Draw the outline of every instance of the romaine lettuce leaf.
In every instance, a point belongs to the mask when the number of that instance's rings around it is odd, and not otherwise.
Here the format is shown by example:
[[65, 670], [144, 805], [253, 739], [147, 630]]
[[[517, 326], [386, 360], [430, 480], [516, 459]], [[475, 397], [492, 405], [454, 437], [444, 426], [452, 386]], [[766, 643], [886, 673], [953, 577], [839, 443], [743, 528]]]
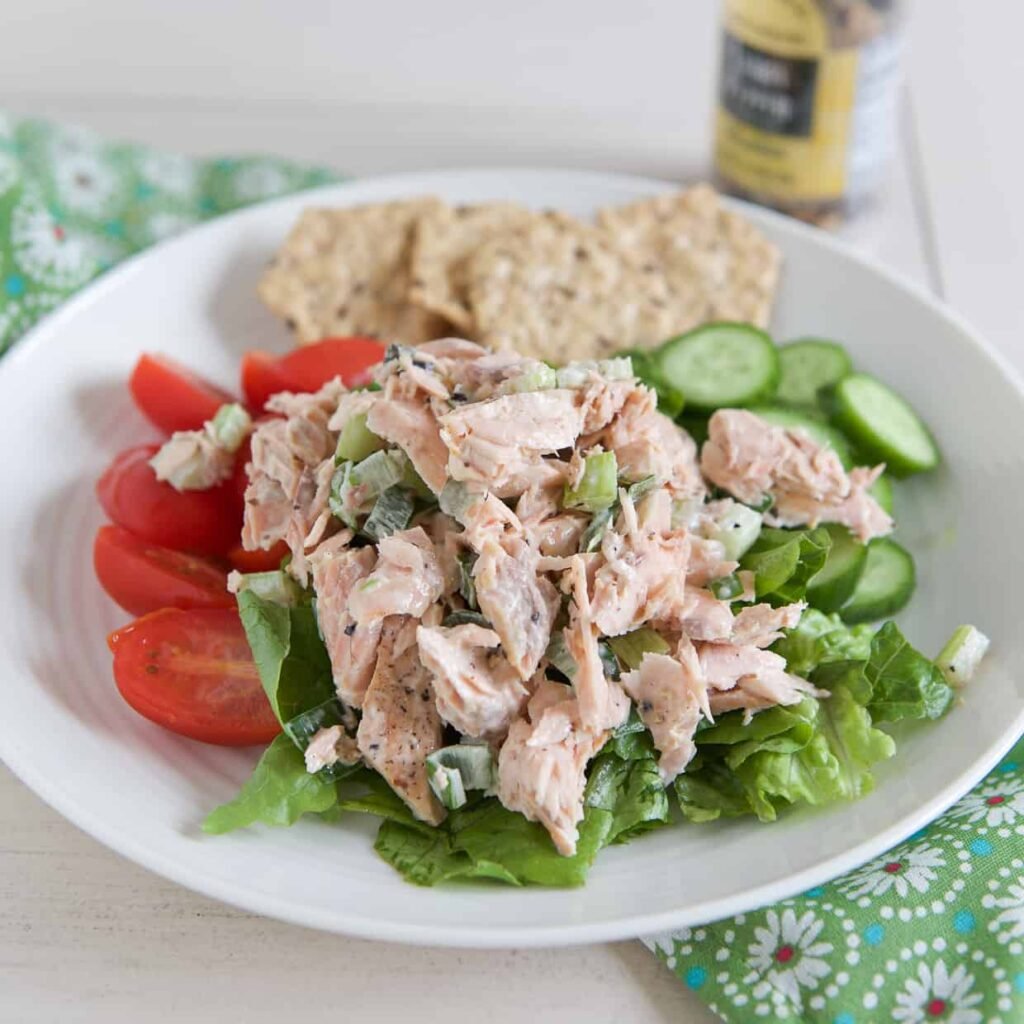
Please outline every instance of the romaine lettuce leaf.
[[379, 854], [410, 881], [423, 886], [458, 877], [487, 877], [515, 884], [581, 886], [597, 853], [606, 845], [622, 842], [669, 821], [668, 798], [657, 771], [657, 763], [650, 753], [626, 761], [609, 748], [594, 761], [588, 779], [576, 855], [569, 857], [560, 856], [543, 826], [503, 807], [494, 797], [485, 798], [452, 812], [441, 826], [435, 829], [415, 820], [403, 803], [378, 780], [369, 782], [370, 793], [342, 800], [338, 806], [343, 810], [362, 811], [385, 816], [375, 848]]
[[431, 886], [443, 881], [466, 875], [472, 868], [472, 861], [467, 855], [452, 851], [449, 833], [442, 829], [428, 829], [424, 831], [408, 827], [389, 819], [381, 823], [374, 845], [376, 852], [399, 872], [406, 880], [416, 885]]
[[724, 763], [716, 762], [699, 765], [692, 762], [685, 773], [677, 777], [674, 783], [674, 789], [684, 817], [691, 822], [698, 823], [716, 820], [721, 817], [732, 818], [754, 813], [754, 809], [740, 780]]
[[772, 650], [786, 659], [788, 672], [807, 678], [819, 665], [848, 659], [865, 661], [869, 658], [874, 628], [868, 624], [849, 626], [842, 622], [837, 614], [828, 615], [814, 608], [806, 608], [802, 614], [798, 626], [786, 631], [785, 636], [773, 645]]
[[843, 663], [850, 679], [835, 671], [829, 698], [807, 698], [796, 706], [774, 708], [757, 714], [746, 727], [734, 712], [698, 735], [698, 760], [675, 782], [675, 790], [685, 817], [692, 821], [707, 821], [718, 817], [754, 813], [763, 821], [773, 821], [782, 807], [797, 803], [821, 804], [862, 795], [872, 788], [871, 765], [892, 755], [895, 748], [891, 738], [873, 726], [871, 717], [861, 702], [869, 696], [867, 688], [857, 684], [860, 662]]
[[887, 622], [872, 639], [870, 656], [864, 668], [864, 674], [873, 691], [868, 708], [875, 721], [895, 721], [903, 719], [938, 718], [948, 709], [955, 694], [935, 664], [910, 645], [894, 622]]
[[650, 732], [639, 717], [635, 707], [631, 707], [626, 721], [614, 730], [603, 752], [612, 752], [617, 756], [626, 761], [655, 756], [655, 750]]
[[600, 754], [591, 767], [585, 801], [587, 807], [599, 807], [612, 813], [611, 828], [606, 843], [623, 843], [647, 831], [668, 823], [669, 819], [668, 797], [658, 771], [657, 761], [651, 754], [626, 760], [611, 752]]
[[570, 858], [559, 855], [546, 831], [540, 824], [528, 821], [520, 814], [507, 810], [493, 797], [473, 806], [453, 812], [448, 818], [453, 848], [468, 855], [473, 864], [498, 865], [521, 885], [529, 883], [561, 887], [582, 885], [593, 861], [600, 849], [608, 843], [613, 826], [613, 813], [603, 808], [588, 806], [580, 826], [576, 854]]
[[764, 528], [754, 543], [741, 560], [741, 568], [754, 572], [756, 596], [776, 605], [792, 603], [804, 599], [809, 582], [825, 564], [831, 544], [831, 538], [826, 529], [820, 527], [812, 530], [795, 530]]
[[277, 717], [283, 724], [301, 713], [335, 696], [329, 657], [318, 631], [314, 612], [309, 604], [285, 607], [263, 599], [247, 589], [237, 595], [240, 616], [258, 669], [261, 681]]
[[219, 834], [260, 822], [271, 826], [290, 826], [304, 813], [325, 813], [337, 804], [337, 789], [334, 783], [307, 772], [302, 754], [290, 739], [282, 733], [275, 738], [264, 752], [251, 777], [244, 785], [235, 799], [213, 810], [202, 824], [206, 833]]

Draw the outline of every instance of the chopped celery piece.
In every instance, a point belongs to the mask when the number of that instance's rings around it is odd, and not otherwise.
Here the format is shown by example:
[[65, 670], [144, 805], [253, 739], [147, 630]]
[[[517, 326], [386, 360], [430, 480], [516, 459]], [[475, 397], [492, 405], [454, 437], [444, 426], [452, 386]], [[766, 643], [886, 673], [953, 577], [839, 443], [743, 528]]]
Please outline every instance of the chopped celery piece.
[[671, 526], [673, 530], [684, 529], [691, 530], [704, 507], [703, 500], [699, 498], [673, 499], [671, 511]]
[[557, 387], [557, 374], [555, 370], [543, 362], [536, 362], [524, 372], [512, 378], [508, 381], [505, 389], [512, 393], [521, 393], [552, 389]]
[[971, 625], [962, 625], [956, 629], [935, 660], [936, 665], [948, 683], [955, 687], [968, 683], [972, 678], [990, 645], [989, 638]]
[[658, 484], [657, 478], [653, 475], [649, 475], [630, 485], [627, 489], [627, 495], [634, 504], [637, 503], [649, 493], [657, 488]]
[[410, 493], [398, 486], [392, 486], [381, 494], [363, 526], [363, 532], [372, 539], [378, 541], [407, 527], [414, 510], [414, 501]]
[[237, 403], [230, 403], [221, 406], [210, 423], [210, 430], [213, 438], [218, 447], [232, 453], [237, 451], [252, 429], [252, 420], [250, 415], [243, 406]]
[[415, 469], [411, 461], [407, 461], [406, 468], [401, 481], [401, 485], [408, 490], [416, 497], [426, 502], [434, 503], [438, 499]]
[[359, 462], [374, 453], [386, 447], [386, 442], [367, 428], [367, 414], [362, 413], [350, 417], [343, 426], [339, 438], [335, 455], [336, 462], [350, 461]]
[[463, 482], [448, 479], [438, 497], [439, 506], [442, 512], [463, 524], [465, 514], [477, 499], [478, 495]]
[[371, 510], [374, 501], [390, 488], [402, 482], [409, 460], [401, 450], [376, 451], [359, 463], [345, 462], [334, 471], [328, 503], [332, 513], [352, 528], [358, 528], [358, 518]]
[[584, 461], [584, 472], [577, 486], [573, 489], [566, 484], [563, 500], [565, 508], [577, 508], [592, 512], [613, 506], [617, 498], [617, 460], [614, 452], [599, 452], [586, 457]]
[[721, 542], [725, 550], [725, 557], [732, 561], [738, 561], [754, 543], [760, 533], [763, 519], [762, 514], [745, 505], [734, 502], [719, 516], [707, 532], [707, 538]]
[[590, 377], [594, 373], [608, 381], [633, 379], [634, 375], [631, 358], [627, 355], [598, 361], [583, 361], [570, 363], [557, 370], [557, 387], [562, 388], [576, 388], [584, 386]]
[[458, 555], [457, 560], [459, 575], [459, 592], [470, 609], [478, 609], [476, 593], [472, 572], [477, 557], [473, 552], [465, 551]]
[[262, 600], [268, 601], [278, 605], [290, 607], [297, 605], [302, 597], [303, 592], [298, 582], [286, 572], [279, 570], [257, 573], [239, 574], [237, 592], [249, 591]]
[[607, 642], [621, 663], [631, 670], [638, 669], [646, 653], [669, 654], [671, 649], [668, 643], [655, 631], [646, 626], [623, 635], [608, 638]]
[[727, 601], [735, 599], [743, 593], [743, 586], [737, 575], [733, 573], [710, 581], [708, 588], [717, 599]]
[[584, 553], [590, 553], [598, 550], [609, 527], [614, 517], [614, 512], [612, 507], [597, 510], [592, 517], [590, 522], [582, 534], [580, 542], [580, 551]]
[[[355, 713], [344, 705], [336, 697], [321, 703], [301, 713], [283, 724], [283, 731], [303, 753], [320, 730], [334, 726], [341, 726], [349, 735], [353, 735], [359, 723]], [[328, 781], [339, 781], [359, 770], [359, 763], [346, 763], [340, 760], [324, 766], [315, 775]]]
[[456, 809], [466, 804], [466, 790], [482, 790], [489, 793], [496, 787], [497, 779], [494, 757], [489, 745], [481, 743], [461, 743], [434, 751], [425, 759], [429, 786], [446, 809]]
[[431, 789], [443, 807], [449, 810], [457, 809], [465, 805], [467, 799], [465, 787], [459, 769], [437, 764], [432, 764], [428, 758], [427, 765], [428, 782]]
[[355, 464], [352, 471], [351, 478], [353, 485], [368, 489], [368, 497], [378, 496], [391, 487], [401, 482], [408, 465], [408, 458], [401, 450], [394, 449], [389, 451], [377, 451]]
[[328, 505], [332, 514], [353, 528], [357, 525], [356, 516], [359, 510], [354, 507], [349, 508], [347, 503], [351, 489], [351, 474], [354, 464], [350, 462], [345, 462], [336, 468], [332, 477], [328, 500]]

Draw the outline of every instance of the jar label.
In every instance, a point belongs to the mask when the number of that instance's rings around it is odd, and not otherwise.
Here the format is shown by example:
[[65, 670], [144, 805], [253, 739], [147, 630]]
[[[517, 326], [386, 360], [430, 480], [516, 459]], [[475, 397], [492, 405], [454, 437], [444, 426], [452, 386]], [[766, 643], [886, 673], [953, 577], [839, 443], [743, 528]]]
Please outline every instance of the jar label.
[[723, 178], [748, 193], [785, 201], [828, 203], [857, 196], [873, 186], [891, 148], [897, 93], [898, 39], [892, 32], [883, 32], [884, 23], [838, 21], [829, 0], [727, 0], [715, 143], [715, 165]]

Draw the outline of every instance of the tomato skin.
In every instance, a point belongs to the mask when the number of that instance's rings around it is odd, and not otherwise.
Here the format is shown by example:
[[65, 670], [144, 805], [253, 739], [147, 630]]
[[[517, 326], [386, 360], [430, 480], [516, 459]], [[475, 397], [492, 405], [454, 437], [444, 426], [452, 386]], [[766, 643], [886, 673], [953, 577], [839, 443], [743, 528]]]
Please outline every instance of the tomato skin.
[[208, 743], [227, 746], [245, 746], [269, 743], [281, 729], [262, 687], [237, 611], [230, 609], [163, 609], [149, 614], [110, 634], [107, 642], [112, 651], [115, 682], [123, 698], [138, 713], [170, 731]]
[[279, 359], [278, 366], [283, 377], [289, 381], [289, 389], [308, 392], [315, 391], [334, 376], [340, 376], [347, 387], [351, 387], [366, 383], [370, 379], [367, 370], [383, 360], [386, 347], [376, 339], [360, 337], [330, 338], [297, 348]]
[[234, 484], [231, 479], [215, 488], [201, 491], [178, 491], [165, 482], [158, 481], [148, 462], [158, 449], [157, 445], [144, 445], [125, 450], [117, 456], [97, 482], [97, 492], [102, 508], [113, 522], [146, 541], [178, 551], [217, 556], [224, 555], [238, 540], [241, 527], [240, 508]]
[[141, 615], [166, 607], [187, 608], [234, 607], [235, 599], [227, 590], [227, 574], [221, 567], [209, 560], [149, 543], [118, 526], [106, 525], [98, 530], [94, 543], [94, 566], [97, 577], [106, 592], [120, 607], [134, 615]]
[[164, 355], [143, 353], [135, 365], [129, 380], [129, 387], [137, 407], [154, 425], [168, 434], [181, 430], [199, 429], [205, 421], [213, 417], [221, 405], [237, 400], [226, 391], [207, 381], [176, 361]]
[[268, 550], [247, 551], [239, 544], [232, 548], [227, 554], [227, 558], [232, 567], [244, 573], [270, 572], [279, 569], [282, 559], [288, 554], [290, 550], [284, 541], [280, 541]]
[[258, 350], [252, 350], [244, 354], [241, 366], [241, 387], [247, 406], [256, 415], [262, 413], [266, 402], [272, 395], [281, 391], [292, 389], [288, 381], [279, 370], [277, 357], [270, 353]]
[[279, 358], [259, 349], [247, 352], [243, 358], [241, 375], [243, 392], [250, 409], [257, 413], [262, 412], [269, 397], [280, 391], [313, 392], [338, 375], [348, 387], [366, 385], [370, 380], [369, 369], [383, 360], [386, 347], [375, 339], [359, 337], [330, 338], [298, 348]]

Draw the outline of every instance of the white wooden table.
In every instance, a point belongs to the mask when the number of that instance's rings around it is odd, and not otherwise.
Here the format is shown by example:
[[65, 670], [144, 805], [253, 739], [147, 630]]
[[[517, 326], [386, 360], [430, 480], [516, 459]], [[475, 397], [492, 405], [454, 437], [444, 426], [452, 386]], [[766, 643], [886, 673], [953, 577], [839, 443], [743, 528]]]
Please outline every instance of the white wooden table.
[[[273, 152], [336, 166], [357, 175], [438, 166], [512, 164], [593, 167], [692, 180], [706, 167], [717, 45], [717, 5], [573, 0], [496, 5], [454, 0], [427, 5], [407, 0], [379, 0], [368, 9], [316, 0], [278, 4], [224, 0], [106, 0], [87, 5], [68, 0], [35, 0], [5, 13], [0, 34], [0, 108], [79, 121], [115, 135], [197, 153]], [[484, 1013], [488, 1021], [711, 1021], [710, 1014], [636, 941], [553, 951], [484, 953], [403, 948], [319, 934], [241, 913], [184, 890], [123, 860], [74, 829], [0, 768], [0, 1022], [274, 1021], [308, 1010], [347, 1020], [453, 1020]], [[915, 21], [899, 154], [883, 214], [849, 231], [852, 242], [949, 299], [1024, 369], [1019, 297], [1024, 266], [1024, 208], [1016, 96], [1024, 61], [1017, 42], [1024, 15], [1010, 4], [981, 13], [969, 0], [943, 0]]]

